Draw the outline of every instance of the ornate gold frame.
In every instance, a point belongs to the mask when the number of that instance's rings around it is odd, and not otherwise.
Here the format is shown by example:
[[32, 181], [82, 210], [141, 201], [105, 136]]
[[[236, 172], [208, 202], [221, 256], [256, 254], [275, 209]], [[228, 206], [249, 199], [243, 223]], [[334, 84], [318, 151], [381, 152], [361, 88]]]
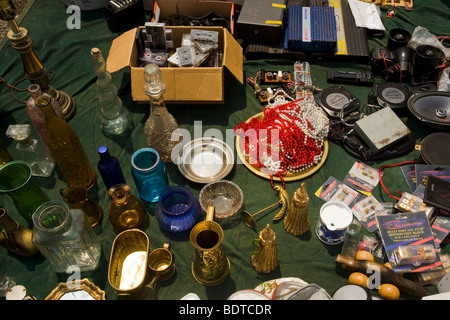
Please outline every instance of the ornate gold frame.
[[52, 291], [44, 300], [60, 300], [63, 295], [69, 292], [73, 292], [81, 290], [85, 291], [96, 300], [105, 300], [105, 292], [98, 287], [87, 279], [86, 279], [72, 281], [71, 285], [76, 286], [76, 289], [70, 288], [67, 283], [62, 282], [58, 284], [58, 286], [54, 289]]

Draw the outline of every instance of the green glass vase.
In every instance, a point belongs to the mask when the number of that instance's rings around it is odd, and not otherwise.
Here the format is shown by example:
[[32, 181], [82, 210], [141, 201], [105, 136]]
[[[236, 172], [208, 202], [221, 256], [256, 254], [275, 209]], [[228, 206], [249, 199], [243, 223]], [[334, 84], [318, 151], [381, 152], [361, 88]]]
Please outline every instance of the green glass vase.
[[45, 202], [49, 201], [48, 197], [40, 187], [36, 183], [33, 179], [31, 166], [26, 162], [18, 160], [13, 160], [0, 167], [0, 192], [8, 195], [12, 200], [18, 212], [26, 221], [31, 228], [33, 226], [32, 217], [33, 214], [38, 207]]

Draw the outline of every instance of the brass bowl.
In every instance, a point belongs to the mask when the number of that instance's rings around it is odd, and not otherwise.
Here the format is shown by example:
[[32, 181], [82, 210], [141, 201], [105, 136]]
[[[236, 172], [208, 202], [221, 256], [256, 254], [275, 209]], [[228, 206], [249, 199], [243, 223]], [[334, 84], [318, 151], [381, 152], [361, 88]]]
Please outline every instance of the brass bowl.
[[115, 239], [112, 248], [109, 265], [108, 278], [110, 284], [120, 298], [127, 299], [132, 299], [139, 296], [147, 281], [148, 257], [150, 250], [148, 236], [142, 231], [138, 229], [129, 229], [120, 233]]
[[228, 218], [235, 214], [242, 206], [244, 198], [241, 189], [234, 183], [228, 180], [218, 180], [209, 183], [202, 188], [199, 195], [199, 201], [202, 208], [206, 213], [208, 206], [215, 206], [215, 217], [220, 218]]

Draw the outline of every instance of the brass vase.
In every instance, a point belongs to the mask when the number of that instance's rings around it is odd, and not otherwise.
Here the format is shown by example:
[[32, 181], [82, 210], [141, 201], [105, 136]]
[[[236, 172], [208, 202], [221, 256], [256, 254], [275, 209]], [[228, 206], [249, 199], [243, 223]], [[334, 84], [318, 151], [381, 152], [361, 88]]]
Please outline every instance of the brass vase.
[[190, 241], [195, 250], [192, 265], [192, 272], [195, 279], [201, 284], [210, 286], [218, 284], [225, 280], [229, 273], [230, 267], [229, 261], [225, 254], [222, 244], [224, 234], [220, 225], [213, 221], [214, 215], [214, 207], [209, 205], [207, 212], [206, 220], [200, 222], [195, 225], [191, 231], [190, 236]]
[[279, 258], [277, 250], [276, 241], [276, 236], [275, 232], [271, 229], [269, 224], [267, 224], [266, 228], [261, 231], [258, 239], [253, 240], [252, 243], [258, 248], [252, 255], [251, 259], [252, 265], [257, 272], [265, 273], [269, 273], [273, 271], [278, 267], [279, 263]]
[[9, 216], [4, 208], [0, 208], [0, 224], [3, 228], [0, 234], [0, 244], [6, 248], [9, 251], [18, 255], [28, 257], [32, 256], [39, 253], [39, 249], [33, 244], [32, 239], [32, 230], [22, 226], [16, 221]]
[[305, 234], [310, 228], [310, 223], [308, 217], [308, 209], [309, 197], [306, 190], [306, 185], [303, 181], [300, 188], [297, 189], [293, 196], [289, 212], [283, 221], [285, 230], [289, 233], [295, 236], [299, 236]]

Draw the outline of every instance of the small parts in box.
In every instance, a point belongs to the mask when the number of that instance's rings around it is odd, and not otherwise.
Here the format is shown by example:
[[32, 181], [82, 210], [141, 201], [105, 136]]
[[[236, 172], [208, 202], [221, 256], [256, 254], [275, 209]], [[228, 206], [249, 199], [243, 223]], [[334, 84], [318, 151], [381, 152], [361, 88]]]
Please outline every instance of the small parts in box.
[[396, 248], [393, 252], [393, 260], [390, 261], [394, 263], [394, 266], [412, 265], [416, 267], [425, 264], [433, 263], [437, 257], [436, 249], [433, 245], [429, 244], [425, 244], [421, 245], [402, 245]]
[[344, 183], [351, 185], [358, 191], [363, 193], [367, 195], [370, 195], [375, 187], [379, 184], [379, 174], [378, 170], [371, 167], [361, 162], [355, 162], [344, 180]]
[[168, 61], [173, 65], [179, 67], [196, 67], [203, 63], [207, 58], [213, 54], [217, 55], [218, 41], [218, 31], [212, 31], [192, 29], [190, 33], [183, 35], [182, 43], [181, 47], [177, 48], [175, 53], [169, 57]]

